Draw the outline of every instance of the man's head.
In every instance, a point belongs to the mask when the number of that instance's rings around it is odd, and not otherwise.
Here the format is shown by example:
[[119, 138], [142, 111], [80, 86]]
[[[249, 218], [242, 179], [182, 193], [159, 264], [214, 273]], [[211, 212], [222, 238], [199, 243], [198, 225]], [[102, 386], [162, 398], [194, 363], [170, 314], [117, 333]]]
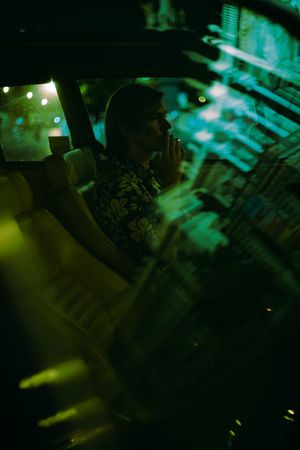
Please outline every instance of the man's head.
[[105, 128], [106, 132], [106, 143], [108, 152], [121, 158], [124, 157], [132, 156], [132, 152], [150, 154], [154, 151], [161, 151], [167, 143], [168, 134], [168, 130], [171, 126], [165, 117], [167, 112], [162, 104], [163, 93], [148, 86], [137, 84], [128, 84], [118, 89], [110, 98], [106, 110]]

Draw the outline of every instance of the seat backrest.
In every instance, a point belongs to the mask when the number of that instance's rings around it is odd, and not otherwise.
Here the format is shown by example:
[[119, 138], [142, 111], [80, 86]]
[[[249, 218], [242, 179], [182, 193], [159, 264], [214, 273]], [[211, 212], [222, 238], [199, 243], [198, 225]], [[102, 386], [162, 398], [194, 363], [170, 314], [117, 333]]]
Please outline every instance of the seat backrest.
[[74, 149], [64, 153], [58, 154], [52, 154], [45, 158], [44, 163], [45, 171], [52, 189], [52, 198], [49, 207], [54, 214], [80, 243], [97, 258], [119, 273], [130, 279], [136, 270], [133, 262], [129, 257], [119, 250], [115, 244], [111, 241], [99, 227], [90, 212], [85, 198], [93, 187], [96, 173], [96, 163], [92, 151], [88, 148], [81, 149]]
[[[13, 173], [5, 177], [0, 177], [0, 188], [1, 196], [0, 217], [10, 216], [12, 223], [16, 222], [22, 233], [35, 259], [35, 264], [41, 268], [38, 272], [30, 271], [30, 278], [32, 285], [36, 284], [36, 289], [40, 290], [43, 285], [46, 292], [50, 292], [52, 306], [63, 313], [68, 321], [69, 319], [75, 323], [94, 341], [99, 348], [104, 350], [109, 347], [114, 338], [116, 328], [131, 307], [130, 287], [127, 281], [122, 277], [97, 259], [82, 247], [49, 211], [42, 209], [34, 209], [32, 205], [32, 193], [26, 179], [19, 173]], [[11, 228], [5, 228], [7, 234]]]
[[[76, 410], [76, 420], [67, 426], [71, 444], [72, 435], [79, 436], [86, 424], [86, 411], [94, 425], [105, 428], [109, 424], [112, 439], [115, 432], [114, 408], [124, 416], [130, 415], [132, 399], [130, 391], [116, 372], [105, 350], [111, 338], [115, 320], [113, 296], [127, 289], [127, 283], [81, 248], [48, 211], [32, 209], [32, 196], [29, 186], [20, 174], [12, 174], [8, 176], [0, 176], [0, 288], [1, 294], [0, 311], [2, 319], [0, 330], [2, 346], [2, 362], [5, 368], [3, 381], [5, 385], [4, 406], [6, 413], [4, 423], [9, 424], [12, 419], [21, 435], [12, 437], [13, 448], [17, 448], [28, 439], [32, 449], [47, 448], [57, 448], [58, 440], [66, 442], [65, 427], [57, 431], [55, 418], [62, 415], [61, 410]], [[93, 444], [102, 449], [102, 437]], [[89, 274], [92, 267], [95, 272], [89, 281]], [[96, 273], [99, 281], [96, 287]], [[83, 284], [83, 276], [88, 283]], [[106, 282], [111, 275], [110, 283]]]

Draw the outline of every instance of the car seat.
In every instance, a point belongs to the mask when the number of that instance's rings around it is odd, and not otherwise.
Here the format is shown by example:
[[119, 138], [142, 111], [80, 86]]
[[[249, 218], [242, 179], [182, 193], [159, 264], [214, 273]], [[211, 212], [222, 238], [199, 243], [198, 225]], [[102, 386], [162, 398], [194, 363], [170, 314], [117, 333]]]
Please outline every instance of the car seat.
[[[130, 303], [130, 296], [121, 296], [128, 288], [128, 283], [83, 249], [48, 211], [33, 208], [31, 191], [25, 178], [19, 173], [12, 173], [7, 176], [0, 176], [0, 262], [1, 314], [2, 319], [1, 336], [10, 345], [4, 345], [2, 361], [6, 368], [4, 372], [7, 381], [4, 402], [6, 406], [7, 424], [13, 416], [19, 432], [24, 425], [23, 443], [29, 438], [34, 449], [47, 444], [47, 448], [56, 448], [58, 440], [72, 443], [73, 435], [79, 439], [85, 437], [85, 427], [93, 426], [100, 431], [95, 437], [99, 446], [118, 437], [115, 431], [121, 418], [132, 413], [138, 418], [140, 406], [127, 383], [115, 370], [106, 351], [112, 339], [122, 308], [125, 313]], [[76, 414], [75, 421], [63, 418], [62, 410]], [[11, 441], [18, 443], [22, 440], [17, 437]], [[123, 307], [115, 309], [117, 303]]]
[[[17, 171], [4, 177], [0, 177], [1, 206], [0, 211], [2, 217], [9, 213], [17, 223], [28, 245], [38, 261], [39, 271], [30, 271], [24, 262], [24, 270], [29, 270], [29, 278], [32, 284], [37, 283], [38, 289], [42, 286], [45, 291], [52, 292], [51, 298], [57, 308], [82, 328], [98, 346], [104, 350], [109, 346], [113, 339], [115, 328], [122, 320], [123, 314], [126, 314], [131, 305], [130, 285], [125, 279], [97, 259], [82, 247], [50, 212], [44, 209], [34, 209], [32, 202], [32, 192], [24, 176]], [[3, 230], [9, 231], [7, 227]]]
[[87, 194], [94, 187], [94, 180], [96, 173], [96, 164], [94, 156], [92, 152], [89, 148], [82, 148], [59, 153], [52, 154], [44, 159], [44, 168], [50, 184], [52, 192], [49, 208], [53, 213], [83, 246], [101, 261], [122, 275], [129, 279], [135, 274], [135, 266], [132, 260], [120, 250], [117, 247], [105, 234], [99, 227], [92, 216], [85, 200]]

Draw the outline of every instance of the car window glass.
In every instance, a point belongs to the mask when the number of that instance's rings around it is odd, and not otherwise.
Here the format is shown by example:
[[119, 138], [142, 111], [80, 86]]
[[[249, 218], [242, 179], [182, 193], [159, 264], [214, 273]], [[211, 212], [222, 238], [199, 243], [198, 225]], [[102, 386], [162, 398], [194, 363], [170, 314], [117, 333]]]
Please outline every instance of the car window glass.
[[49, 83], [21, 86], [6, 86], [1, 88], [0, 93], [0, 120], [1, 126], [0, 142], [2, 149], [5, 161], [38, 161], [43, 159], [50, 153], [50, 149], [48, 139], [49, 136], [69, 136], [69, 130], [66, 121], [56, 90], [54, 82]]

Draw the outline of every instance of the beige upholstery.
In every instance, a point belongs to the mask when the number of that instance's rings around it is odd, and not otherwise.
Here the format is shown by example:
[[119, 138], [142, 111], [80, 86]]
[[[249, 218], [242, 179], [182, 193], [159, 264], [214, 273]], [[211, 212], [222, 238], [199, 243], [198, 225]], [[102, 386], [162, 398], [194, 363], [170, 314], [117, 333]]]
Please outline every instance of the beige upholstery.
[[0, 177], [0, 191], [1, 195], [0, 208], [0, 215], [8, 215], [15, 217], [22, 213], [31, 209], [32, 207], [32, 193], [30, 188], [24, 177], [18, 176], [20, 175], [16, 173], [12, 173], [9, 177], [3, 176]]
[[[93, 398], [93, 408], [90, 408], [91, 419], [104, 428], [111, 424], [111, 439], [115, 432], [114, 418], [111, 411], [123, 390], [117, 375], [106, 355], [93, 346], [83, 332], [66, 318], [62, 311], [52, 305], [50, 290], [38, 289], [37, 275], [41, 267], [34, 258], [29, 246], [16, 222], [5, 213], [6, 220], [0, 212], [0, 250], [1, 314], [4, 326], [1, 331], [2, 347], [1, 363], [3, 370], [1, 380], [5, 387], [4, 404], [6, 416], [11, 417], [8, 411], [13, 411], [14, 428], [19, 431], [23, 430], [19, 437], [10, 439], [11, 448], [20, 448], [27, 442], [30, 446], [34, 442], [33, 448], [47, 448], [57, 449], [57, 446], [50, 445], [50, 441], [64, 442], [66, 446], [72, 446], [72, 436], [79, 435], [85, 424], [85, 417], [81, 414], [81, 405], [88, 404]], [[78, 410], [77, 421], [68, 422], [68, 441], [64, 428], [58, 429], [54, 426], [41, 429], [38, 424], [41, 419], [53, 416], [60, 411], [69, 410], [71, 408]], [[100, 439], [93, 443], [99, 449], [106, 443]], [[36, 440], [31, 439], [37, 434], [41, 440], [40, 445], [36, 447]], [[121, 413], [129, 414], [128, 408], [124, 403]], [[53, 381], [45, 376], [50, 373], [55, 375]], [[9, 240], [7, 233], [9, 229]]]
[[55, 173], [55, 177], [51, 178], [51, 183], [54, 190], [57, 191], [67, 188], [71, 185], [77, 185], [80, 191], [85, 185], [88, 189], [93, 183], [93, 179], [96, 174], [96, 165], [92, 151], [88, 148], [84, 148], [80, 149], [74, 149], [64, 153], [50, 155], [45, 159], [46, 163], [46, 168], [53, 173], [49, 173], [50, 177]]
[[[23, 291], [22, 298], [26, 303], [26, 296], [33, 295], [44, 303], [47, 309], [78, 333], [83, 340], [91, 343], [91, 353], [99, 352], [101, 376], [99, 380], [102, 388], [108, 390], [106, 398], [139, 418], [145, 417], [144, 406], [134, 394], [135, 387], [130, 384], [133, 372], [137, 372], [133, 379], [143, 380], [143, 364], [150, 337], [136, 343], [134, 333], [138, 322], [143, 327], [139, 319], [149, 322], [149, 315], [144, 311], [148, 306], [149, 296], [145, 295], [147, 304], [143, 308], [144, 298], [139, 296], [139, 291], [144, 292], [141, 284], [131, 288], [126, 280], [102, 263], [82, 247], [48, 210], [33, 208], [31, 190], [25, 178], [20, 173], [14, 173], [0, 179], [0, 276], [2, 268], [2, 258], [12, 284]], [[51, 337], [48, 338], [51, 346]]]
[[132, 260], [119, 250], [116, 246], [103, 232], [96, 223], [90, 212], [84, 197], [94, 185], [94, 178], [96, 174], [96, 164], [92, 151], [88, 148], [70, 150], [66, 153], [49, 155], [44, 161], [45, 171], [52, 189], [53, 193], [51, 205], [51, 209], [55, 215], [79, 242], [100, 260], [119, 273], [128, 278], [132, 276], [135, 270]]
[[[40, 268], [38, 273], [29, 270], [29, 277], [32, 283], [37, 283], [38, 290], [42, 286], [50, 295], [52, 306], [56, 308], [83, 330], [100, 349], [107, 349], [113, 340], [116, 327], [128, 311], [131, 305], [131, 297], [128, 282], [90, 254], [72, 237], [50, 212], [42, 209], [33, 210], [32, 205], [32, 197], [29, 185], [21, 174], [14, 173], [6, 177], [0, 177], [0, 190], [1, 194], [0, 213], [2, 218], [8, 215], [4, 212], [9, 210], [9, 214], [17, 223], [34, 257], [35, 266]], [[24, 270], [28, 270], [28, 267], [24, 266]]]
[[[103, 420], [110, 421], [109, 412], [103, 402], [116, 405], [123, 414], [140, 414], [132, 410], [136, 404], [132, 399], [132, 391], [115, 370], [108, 355], [109, 349], [114, 340], [117, 329], [132, 307], [132, 290], [127, 281], [102, 263], [84, 249], [64, 228], [50, 212], [42, 209], [34, 209], [32, 205], [32, 194], [26, 179], [19, 173], [13, 173], [6, 176], [0, 176], [0, 273], [2, 306], [8, 294], [16, 304], [10, 306], [15, 309], [16, 330], [26, 327], [29, 350], [32, 354], [36, 370], [46, 370], [53, 366], [71, 362], [76, 358], [81, 367], [86, 362], [92, 366], [93, 381], [101, 389], [94, 394], [99, 397], [99, 413], [103, 414]], [[69, 377], [76, 376], [76, 372], [70, 373]], [[48, 335], [51, 329], [55, 335]], [[59, 339], [63, 339], [60, 346]]]

